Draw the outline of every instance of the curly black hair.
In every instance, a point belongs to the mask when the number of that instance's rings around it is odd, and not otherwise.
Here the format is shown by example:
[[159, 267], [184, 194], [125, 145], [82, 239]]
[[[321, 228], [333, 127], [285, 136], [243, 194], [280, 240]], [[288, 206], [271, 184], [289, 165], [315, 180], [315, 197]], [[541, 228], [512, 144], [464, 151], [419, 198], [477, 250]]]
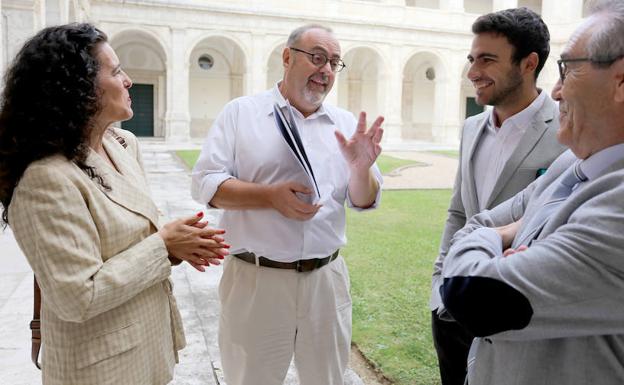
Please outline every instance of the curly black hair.
[[2, 94], [0, 114], [0, 201], [4, 207], [2, 221], [8, 225], [8, 209], [14, 190], [27, 167], [34, 161], [59, 153], [74, 162], [92, 178], [104, 186], [104, 182], [93, 167], [86, 166], [85, 161], [89, 152], [88, 141], [93, 129], [92, 119], [100, 110], [96, 78], [100, 66], [96, 58], [96, 46], [109, 40], [104, 33], [89, 23], [73, 23], [44, 29], [26, 42], [15, 58], [5, 75], [5, 87]]
[[475, 34], [488, 33], [493, 33], [505, 36], [514, 49], [512, 60], [514, 64], [519, 64], [521, 60], [533, 52], [537, 53], [539, 60], [535, 73], [536, 80], [545, 63], [550, 53], [550, 36], [548, 28], [540, 16], [526, 7], [522, 7], [499, 11], [480, 16], [472, 25], [472, 32]]

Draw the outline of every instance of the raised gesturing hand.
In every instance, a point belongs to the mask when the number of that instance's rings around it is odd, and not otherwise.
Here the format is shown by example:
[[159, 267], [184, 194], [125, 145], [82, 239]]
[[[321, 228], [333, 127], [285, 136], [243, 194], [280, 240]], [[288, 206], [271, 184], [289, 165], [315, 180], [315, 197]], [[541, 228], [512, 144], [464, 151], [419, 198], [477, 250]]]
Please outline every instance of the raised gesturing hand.
[[335, 131], [335, 135], [337, 139], [342, 153], [352, 171], [364, 171], [369, 169], [373, 164], [381, 152], [381, 148], [380, 144], [383, 134], [383, 129], [381, 126], [384, 120], [383, 116], [378, 116], [370, 128], [366, 129], [366, 112], [360, 112], [358, 123], [356, 130], [350, 139], [347, 140], [343, 134], [339, 131]]

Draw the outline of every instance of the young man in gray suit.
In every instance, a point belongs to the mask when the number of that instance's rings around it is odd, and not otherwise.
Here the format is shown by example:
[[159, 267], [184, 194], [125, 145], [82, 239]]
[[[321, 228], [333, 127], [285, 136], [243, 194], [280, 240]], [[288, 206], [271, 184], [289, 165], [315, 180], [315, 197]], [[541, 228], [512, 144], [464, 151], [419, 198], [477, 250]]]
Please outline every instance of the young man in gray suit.
[[471, 28], [475, 35], [468, 58], [471, 65], [467, 75], [476, 89], [477, 103], [481, 105], [492, 105], [492, 109], [466, 120], [462, 132], [460, 161], [439, 254], [434, 266], [431, 301], [433, 338], [438, 356], [441, 376], [443, 385], [459, 385], [464, 383], [467, 356], [473, 335], [440, 311], [442, 309], [439, 294], [441, 266], [448, 250], [452, 236], [463, 227], [467, 219], [480, 211], [493, 207], [514, 195], [538, 177], [565, 148], [556, 141], [557, 119], [557, 104], [536, 86], [537, 77], [549, 54], [549, 30], [538, 15], [524, 7], [492, 13], [479, 17]]
[[454, 238], [443, 267], [442, 299], [449, 313], [464, 327], [477, 336], [470, 351], [468, 381], [472, 385], [534, 385], [547, 384], [586, 385], [624, 385], [624, 207], [624, 26], [624, 0], [594, 2], [589, 16], [571, 37], [559, 60], [560, 79], [553, 91], [553, 98], [560, 102], [560, 128], [557, 134], [559, 141], [571, 147], [553, 163], [546, 174], [516, 196], [491, 210], [478, 214]]

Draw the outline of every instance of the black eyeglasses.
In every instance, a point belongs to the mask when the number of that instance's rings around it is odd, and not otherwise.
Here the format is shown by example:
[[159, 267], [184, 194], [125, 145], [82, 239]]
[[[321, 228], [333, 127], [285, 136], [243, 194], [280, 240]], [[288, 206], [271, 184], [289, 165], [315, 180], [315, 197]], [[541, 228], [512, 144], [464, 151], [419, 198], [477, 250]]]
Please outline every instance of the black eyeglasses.
[[328, 61], [330, 64], [331, 71], [335, 73], [339, 72], [345, 68], [346, 66], [343, 61], [339, 58], [328, 58], [325, 54], [319, 53], [312, 53], [293, 47], [289, 47], [292, 51], [300, 52], [308, 55], [313, 65], [320, 68], [327, 64]]
[[589, 62], [600, 65], [605, 66], [609, 66], [624, 56], [619, 56], [613, 59], [605, 60], [595, 60], [591, 58], [587, 57], [581, 58], [564, 58], [557, 60], [557, 63], [559, 71], [561, 83], [563, 83], [565, 79], [568, 69], [567, 63], [576, 62]]

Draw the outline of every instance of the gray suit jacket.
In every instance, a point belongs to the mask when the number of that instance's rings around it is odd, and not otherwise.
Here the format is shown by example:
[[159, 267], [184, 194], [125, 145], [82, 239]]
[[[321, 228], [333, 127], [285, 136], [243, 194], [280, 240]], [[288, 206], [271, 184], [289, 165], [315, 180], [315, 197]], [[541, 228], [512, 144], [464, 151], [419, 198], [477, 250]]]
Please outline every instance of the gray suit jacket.
[[[538, 170], [545, 169], [565, 150], [565, 146], [558, 143], [556, 139], [556, 132], [559, 127], [558, 112], [558, 105], [547, 95], [543, 105], [534, 117], [532, 123], [513, 152], [502, 171], [494, 187], [485, 208], [491, 208], [512, 197], [536, 179]], [[439, 308], [441, 304], [439, 293], [439, 288], [441, 284], [441, 273], [443, 262], [454, 234], [463, 227], [468, 219], [479, 212], [479, 207], [475, 182], [472, 158], [487, 123], [490, 112], [487, 111], [467, 119], [464, 124], [460, 149], [459, 165], [457, 173], [447, 219], [443, 233], [438, 257], [434, 264], [430, 305], [431, 311]]]
[[[445, 306], [453, 316], [476, 335], [489, 338], [476, 338], [469, 356], [468, 382], [472, 385], [502, 384], [527, 385], [577, 384], [620, 385], [624, 383], [624, 244], [624, 159], [619, 160], [593, 179], [580, 185], [555, 211], [528, 250], [505, 258], [501, 256], [500, 238], [487, 227], [501, 226], [522, 218], [527, 224], [549, 198], [548, 186], [577, 160], [569, 150], [554, 162], [547, 173], [516, 196], [491, 210], [478, 214], [455, 236], [443, 268], [444, 284], [442, 289]], [[494, 296], [481, 296], [484, 285], [497, 288]]]

